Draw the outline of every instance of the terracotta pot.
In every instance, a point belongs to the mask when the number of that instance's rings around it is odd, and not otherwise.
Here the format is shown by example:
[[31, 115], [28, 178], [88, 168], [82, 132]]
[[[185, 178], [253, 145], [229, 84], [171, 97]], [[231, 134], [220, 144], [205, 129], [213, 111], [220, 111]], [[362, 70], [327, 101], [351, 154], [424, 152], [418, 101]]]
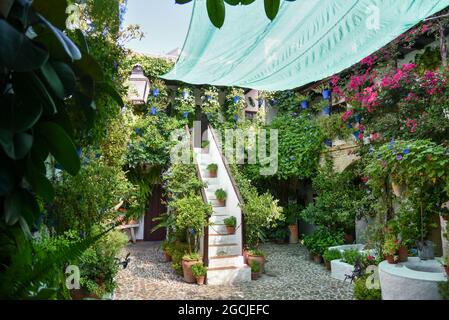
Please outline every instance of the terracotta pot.
[[222, 207], [226, 206], [226, 200], [219, 200], [217, 199], [218, 205], [220, 206], [224, 206]]
[[248, 265], [250, 266], [252, 265], [252, 261], [258, 261], [260, 265], [260, 272], [263, 273], [264, 271], [265, 257], [261, 256], [255, 256], [248, 254]]
[[235, 227], [227, 226], [226, 227], [227, 233], [230, 234], [235, 234]]
[[132, 219], [128, 221], [127, 224], [130, 225], [134, 225], [139, 224], [137, 220]]
[[401, 197], [403, 190], [403, 186], [394, 182], [392, 182], [392, 186], [393, 192], [397, 197]]
[[89, 293], [86, 289], [80, 288], [82, 289], [74, 289], [70, 290], [70, 295], [72, 300], [95, 299], [99, 299], [99, 297], [97, 295]]
[[251, 274], [251, 280], [257, 280], [259, 278], [260, 274], [261, 273], [253, 272]]
[[319, 255], [314, 255], [313, 260], [315, 263], [320, 264], [321, 264], [322, 260], [322, 256], [318, 254]]
[[408, 261], [408, 250], [406, 246], [402, 245], [398, 250], [399, 262], [404, 262]]
[[166, 262], [170, 262], [172, 261], [172, 257], [171, 256], [168, 252], [164, 251], [164, 257]]
[[327, 270], [331, 270], [331, 262], [329, 261], [324, 260], [325, 267]]
[[353, 244], [354, 242], [354, 238], [352, 234], [346, 233], [345, 232], [344, 237], [345, 244]]
[[217, 170], [209, 170], [209, 177], [213, 178], [217, 177]]
[[196, 283], [199, 285], [204, 285], [205, 281], [205, 276], [198, 276], [200, 277], [196, 277]]
[[184, 260], [183, 258], [182, 263], [182, 267], [184, 279], [187, 283], [195, 283], [196, 281], [195, 277], [193, 276], [192, 271], [191, 269], [193, 265], [199, 262], [199, 260]]
[[394, 255], [386, 255], [385, 257], [388, 263], [391, 264], [397, 264], [398, 262], [399, 261], [395, 259]]
[[288, 226], [290, 233], [289, 242], [290, 244], [294, 244], [298, 243], [298, 233], [299, 233], [298, 229], [298, 225], [297, 224], [293, 224]]

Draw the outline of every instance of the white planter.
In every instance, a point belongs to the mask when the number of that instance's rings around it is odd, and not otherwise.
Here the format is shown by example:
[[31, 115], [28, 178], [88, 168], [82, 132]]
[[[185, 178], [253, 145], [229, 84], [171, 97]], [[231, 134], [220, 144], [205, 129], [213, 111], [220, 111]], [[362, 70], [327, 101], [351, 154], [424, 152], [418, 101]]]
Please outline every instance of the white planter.
[[344, 281], [346, 277], [346, 275], [351, 275], [354, 269], [354, 266], [341, 261], [342, 260], [332, 260], [331, 263], [331, 274], [332, 278]]

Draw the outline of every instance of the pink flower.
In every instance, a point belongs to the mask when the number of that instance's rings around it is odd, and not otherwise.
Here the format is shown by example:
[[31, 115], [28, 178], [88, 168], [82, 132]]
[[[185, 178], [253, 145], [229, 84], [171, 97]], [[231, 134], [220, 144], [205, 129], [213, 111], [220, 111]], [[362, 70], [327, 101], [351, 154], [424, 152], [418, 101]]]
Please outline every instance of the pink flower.
[[406, 127], [410, 129], [410, 132], [415, 133], [417, 130], [417, 120], [415, 119], [407, 119], [406, 123]]
[[342, 117], [342, 121], [346, 122], [353, 114], [353, 110], [349, 110], [345, 112]]
[[374, 256], [369, 255], [367, 258], [368, 261], [373, 261], [375, 259]]
[[370, 135], [370, 139], [373, 141], [374, 141], [380, 138], [380, 134], [378, 133], [373, 133]]
[[403, 64], [402, 66], [402, 70], [405, 72], [409, 72], [415, 68], [416, 66], [416, 64], [415, 64], [409, 63], [411, 64]]

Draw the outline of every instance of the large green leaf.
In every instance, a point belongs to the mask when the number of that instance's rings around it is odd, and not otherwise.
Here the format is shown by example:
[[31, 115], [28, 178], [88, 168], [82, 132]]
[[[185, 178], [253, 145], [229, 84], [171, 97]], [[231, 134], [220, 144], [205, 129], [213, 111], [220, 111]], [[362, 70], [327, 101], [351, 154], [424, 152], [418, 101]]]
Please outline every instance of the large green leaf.
[[248, 5], [254, 2], [256, 0], [242, 0], [240, 1], [242, 5]]
[[207, 0], [206, 4], [209, 17], [214, 26], [218, 27], [216, 28], [221, 28], [224, 22], [225, 18], [225, 7], [224, 0]]
[[46, 83], [51, 89], [54, 94], [55, 95], [60, 99], [64, 99], [65, 95], [65, 89], [63, 84], [57, 73], [53, 67], [48, 61], [45, 65], [41, 67], [41, 71]]
[[80, 29], [76, 29], [75, 32], [78, 42], [79, 45], [82, 51], [88, 54], [90, 54], [90, 50], [86, 39], [83, 33]]
[[67, 5], [67, 0], [33, 0], [33, 6], [36, 10], [38, 12], [45, 17], [54, 25], [61, 30], [65, 30], [65, 24], [67, 17], [66, 11]]
[[5, 222], [9, 225], [15, 225], [22, 217], [30, 226], [38, 218], [39, 214], [39, 208], [35, 199], [27, 190], [20, 189], [9, 195], [5, 197], [4, 204]]
[[35, 166], [32, 159], [28, 157], [26, 165], [26, 177], [28, 181], [32, 187], [34, 192], [45, 200], [51, 202], [54, 197], [54, 190], [52, 184], [40, 170], [39, 168]]
[[80, 168], [80, 160], [76, 151], [75, 146], [73, 142], [64, 130], [58, 125], [52, 122], [44, 122], [38, 124], [36, 128], [37, 134], [42, 137], [45, 142], [47, 143], [48, 149], [58, 162], [64, 167], [66, 171], [72, 175], [76, 175]]
[[31, 148], [33, 143], [33, 136], [27, 133], [13, 133], [12, 131], [4, 129], [0, 129], [0, 143], [3, 149], [8, 156], [12, 159], [16, 160], [23, 159], [27, 155]]
[[20, 72], [28, 71], [40, 68], [41, 66], [45, 64], [49, 57], [49, 55], [47, 51], [40, 47], [31, 40], [11, 26], [7, 21], [0, 19], [0, 65], [4, 66], [15, 71]]
[[276, 16], [279, 10], [280, 2], [280, 0], [264, 0], [265, 11], [267, 16], [270, 20], [273, 20]]
[[90, 55], [86, 53], [85, 52], [82, 56], [81, 60], [78, 60], [74, 62], [74, 66], [77, 72], [83, 75], [88, 75], [93, 79], [98, 82], [99, 82], [103, 81], [104, 77], [104, 75], [101, 67], [95, 59]]
[[76, 85], [76, 76], [75, 74], [69, 65], [65, 63], [57, 61], [51, 63], [60, 80], [61, 80], [64, 87], [65, 96], [68, 96], [73, 94], [74, 89]]
[[225, 0], [226, 3], [232, 6], [238, 5], [240, 2], [240, 0]]
[[2, 115], [0, 118], [0, 128], [8, 129], [14, 132], [20, 132], [25, 131], [31, 128], [39, 119], [42, 113], [42, 106], [38, 103], [27, 104], [19, 100], [14, 102], [13, 95], [5, 95], [1, 101], [3, 106], [2, 107]]

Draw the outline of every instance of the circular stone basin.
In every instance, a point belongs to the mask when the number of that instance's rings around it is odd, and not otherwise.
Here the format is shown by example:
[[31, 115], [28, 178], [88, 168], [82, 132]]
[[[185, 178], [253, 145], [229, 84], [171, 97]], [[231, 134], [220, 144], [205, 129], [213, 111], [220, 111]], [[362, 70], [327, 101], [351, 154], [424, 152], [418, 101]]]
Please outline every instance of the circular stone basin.
[[416, 257], [410, 257], [408, 262], [395, 264], [389, 264], [386, 260], [379, 264], [379, 275], [382, 294], [382, 299], [387, 300], [441, 300], [441, 295], [439, 294], [438, 283], [448, 280], [443, 268], [437, 260], [429, 260], [423, 261]]

